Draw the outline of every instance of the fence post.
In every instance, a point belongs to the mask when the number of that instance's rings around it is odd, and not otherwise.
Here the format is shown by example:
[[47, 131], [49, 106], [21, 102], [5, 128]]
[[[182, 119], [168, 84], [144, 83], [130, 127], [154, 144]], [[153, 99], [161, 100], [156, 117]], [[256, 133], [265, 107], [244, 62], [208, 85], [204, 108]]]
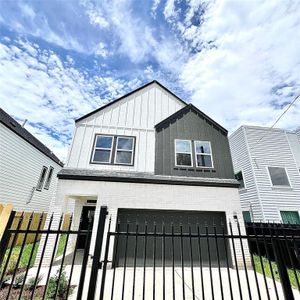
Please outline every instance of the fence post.
[[283, 249], [282, 242], [284, 241], [277, 240], [272, 243], [273, 245], [274, 252], [279, 274], [280, 276], [282, 287], [283, 292], [285, 300], [293, 300], [294, 298], [291, 285], [288, 274], [287, 269], [287, 267], [284, 260], [283, 253]]
[[8, 230], [11, 226], [13, 222], [15, 215], [15, 211], [13, 211], [13, 204], [9, 204], [2, 207], [0, 215], [0, 265], [2, 265], [6, 250], [9, 243], [10, 237]]
[[89, 300], [93, 300], [95, 295], [98, 271], [99, 269], [100, 261], [102, 246], [104, 232], [106, 216], [107, 214], [107, 207], [105, 206], [101, 206], [99, 218], [97, 231], [95, 245], [93, 259], [92, 263], [90, 280], [87, 299]]

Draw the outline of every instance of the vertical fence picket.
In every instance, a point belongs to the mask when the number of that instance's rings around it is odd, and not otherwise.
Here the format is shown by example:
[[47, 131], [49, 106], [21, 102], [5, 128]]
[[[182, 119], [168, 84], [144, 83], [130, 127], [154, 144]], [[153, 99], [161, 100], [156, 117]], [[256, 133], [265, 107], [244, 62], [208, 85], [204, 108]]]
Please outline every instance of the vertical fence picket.
[[29, 220], [27, 225], [25, 231], [20, 251], [16, 264], [11, 281], [12, 284], [9, 287], [8, 294], [7, 292], [6, 300], [8, 300], [10, 295], [12, 286], [14, 282], [15, 277], [17, 272], [20, 261], [23, 254], [23, 252], [26, 242], [29, 230], [32, 222], [33, 214], [32, 212], [30, 216], [29, 215]]

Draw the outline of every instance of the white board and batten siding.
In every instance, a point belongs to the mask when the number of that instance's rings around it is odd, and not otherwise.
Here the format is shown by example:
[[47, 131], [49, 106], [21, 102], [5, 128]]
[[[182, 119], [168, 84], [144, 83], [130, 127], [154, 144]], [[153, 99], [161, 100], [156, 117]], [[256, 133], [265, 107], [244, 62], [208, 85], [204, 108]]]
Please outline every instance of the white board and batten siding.
[[[257, 196], [262, 208], [263, 221], [281, 221], [280, 210], [300, 211], [300, 175], [296, 160], [295, 153], [292, 149], [291, 142], [295, 142], [294, 138], [289, 137], [289, 133], [281, 129], [271, 129], [263, 127], [247, 126], [243, 126], [234, 133], [230, 138], [232, 154], [234, 161], [235, 170], [238, 170], [237, 157], [243, 157], [244, 164], [249, 166], [245, 168], [252, 168], [252, 177], [256, 185]], [[291, 185], [291, 187], [273, 187], [269, 176], [268, 167], [280, 167], [285, 168]], [[242, 207], [245, 207], [245, 201], [248, 205], [252, 201], [250, 192], [248, 194], [248, 175], [245, 171], [244, 177], [246, 180], [246, 190], [240, 192]], [[239, 132], [241, 132], [244, 140], [234, 141]], [[247, 144], [247, 149], [238, 148], [237, 143]]]
[[[158, 84], [154, 83], [145, 88], [130, 95], [89, 116], [76, 123], [74, 134], [67, 161], [66, 167], [75, 168], [85, 168], [106, 170], [119, 170], [128, 171], [147, 172], [154, 173], [155, 137], [155, 125], [185, 106], [185, 104], [163, 89]], [[90, 164], [93, 149], [95, 134], [105, 134], [133, 136], [136, 138], [135, 151], [135, 160], [133, 166], [124, 166], [97, 164]]]
[[[13, 203], [15, 211], [24, 211], [47, 212], [49, 208], [52, 199], [56, 190], [57, 182], [57, 172], [63, 168], [22, 138], [0, 123], [0, 197], [0, 203]], [[49, 172], [49, 168], [51, 165], [54, 169], [50, 186], [48, 190], [42, 188], [42, 191], [32, 190], [37, 185], [43, 166], [47, 167]]]

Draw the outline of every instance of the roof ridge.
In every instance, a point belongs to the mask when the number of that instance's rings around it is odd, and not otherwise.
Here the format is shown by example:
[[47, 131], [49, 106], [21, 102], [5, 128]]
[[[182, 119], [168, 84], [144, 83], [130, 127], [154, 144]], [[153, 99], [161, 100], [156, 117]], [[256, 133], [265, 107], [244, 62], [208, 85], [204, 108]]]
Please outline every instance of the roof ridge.
[[149, 82], [126, 94], [118, 98], [113, 100], [108, 103], [103, 105], [96, 109], [86, 114], [75, 120], [75, 122], [78, 122], [94, 114], [121, 100], [143, 89], [149, 86], [154, 83], [158, 84], [158, 85], [173, 96], [178, 100], [184, 104], [187, 105], [187, 103], [178, 96], [171, 91], [166, 87], [156, 80], [153, 80]]

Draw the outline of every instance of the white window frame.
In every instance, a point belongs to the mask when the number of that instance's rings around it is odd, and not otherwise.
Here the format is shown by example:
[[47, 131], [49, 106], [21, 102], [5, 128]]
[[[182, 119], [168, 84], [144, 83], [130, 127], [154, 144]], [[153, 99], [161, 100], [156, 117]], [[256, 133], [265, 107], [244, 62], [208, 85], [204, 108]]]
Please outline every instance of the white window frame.
[[[212, 169], [214, 168], [214, 164], [212, 151], [211, 142], [209, 141], [205, 141], [193, 140], [194, 144], [195, 160], [196, 168], [207, 169]], [[198, 166], [197, 161], [197, 154], [200, 155], [204, 155], [211, 156], [211, 158], [212, 166], [210, 167], [202, 166]], [[199, 143], [208, 143], [210, 148], [210, 154], [208, 153], [197, 153], [196, 150], [196, 145], [197, 141]]]
[[[134, 154], [135, 146], [135, 141], [134, 137], [124, 136], [117, 136], [116, 141], [115, 149], [114, 154], [114, 164], [117, 165], [126, 165], [130, 166], [133, 165]], [[117, 154], [118, 150], [122, 152], [131, 152], [131, 159], [130, 164], [128, 163], [124, 163], [116, 162]], [[118, 149], [118, 142], [119, 138], [124, 138], [133, 140], [132, 141], [132, 150], [122, 149]]]
[[[41, 192], [43, 188], [44, 183], [46, 178], [48, 168], [45, 166], [43, 166], [39, 177], [38, 182], [36, 186], [36, 190]], [[43, 181], [40, 180], [42, 180], [42, 176], [44, 169], [45, 171], [45, 175]], [[39, 186], [40, 184], [40, 188]]]
[[[48, 172], [47, 177], [44, 184], [44, 188], [45, 190], [49, 190], [50, 186], [53, 176], [54, 168], [51, 166], [50, 165]], [[51, 176], [49, 179], [50, 173], [51, 174]], [[52, 171], [52, 175], [51, 173], [51, 169]]]
[[[175, 139], [174, 142], [175, 162], [175, 166], [178, 167], [193, 167], [193, 159], [192, 146], [192, 142], [191, 140], [181, 139]], [[191, 158], [191, 165], [177, 165], [177, 153], [180, 154], [190, 154]], [[190, 143], [190, 146], [191, 152], [176, 152], [176, 141], [186, 141]]]
[[[268, 165], [267, 167], [266, 165], [267, 172], [271, 186], [271, 187], [276, 188], [291, 189], [292, 187], [291, 183], [286, 167], [278, 166], [272, 166]], [[269, 167], [278, 168], [284, 169], [289, 183], [288, 187], [287, 185], [273, 185], [273, 184], [270, 172], [269, 171]]]
[[[112, 154], [113, 151], [114, 137], [113, 135], [110, 135], [96, 134], [95, 139], [93, 153], [91, 162], [93, 163], [100, 164], [111, 164]], [[107, 162], [102, 162], [95, 160], [94, 159], [95, 154], [96, 150], [103, 150], [105, 151], [110, 150], [110, 154], [109, 161]], [[96, 147], [97, 143], [98, 136], [99, 137], [108, 137], [112, 138], [111, 148]]]
[[248, 190], [247, 189], [246, 181], [244, 175], [244, 171], [245, 170], [241, 169], [234, 173], [234, 175], [235, 175], [240, 172], [242, 173], [244, 183], [244, 187], [243, 188], [239, 188], [239, 192], [240, 191]]

